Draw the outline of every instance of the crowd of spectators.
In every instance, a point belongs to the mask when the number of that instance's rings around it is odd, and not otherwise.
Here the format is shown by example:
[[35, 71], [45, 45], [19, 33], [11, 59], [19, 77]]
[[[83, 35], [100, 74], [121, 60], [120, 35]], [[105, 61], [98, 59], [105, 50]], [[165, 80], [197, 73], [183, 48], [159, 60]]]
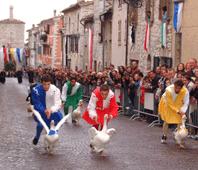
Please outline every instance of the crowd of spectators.
[[[27, 77], [30, 83], [39, 82], [43, 74], [48, 73], [51, 75], [54, 84], [61, 90], [65, 82], [70, 79], [71, 76], [75, 76], [78, 82], [83, 86], [84, 92], [84, 97], [89, 98], [93, 89], [100, 85], [105, 83], [108, 84], [115, 93], [116, 99], [117, 102], [124, 111], [128, 107], [132, 109], [137, 107], [140, 105], [144, 110], [144, 102], [145, 93], [149, 92], [154, 94], [154, 98], [155, 108], [152, 112], [153, 114], [157, 114], [157, 106], [161, 97], [167, 86], [173, 83], [177, 79], [181, 79], [184, 83], [190, 94], [190, 103], [189, 112], [193, 112], [197, 108], [198, 98], [198, 64], [196, 58], [192, 58], [184, 64], [184, 63], [178, 64], [176, 68], [169, 68], [165, 65], [157, 66], [155, 69], [143, 74], [139, 68], [138, 63], [134, 61], [131, 66], [123, 67], [125, 66], [120, 66], [116, 69], [112, 64], [108, 67], [103, 70], [98, 72], [92, 71], [72, 70], [63, 68], [57, 69], [45, 68], [41, 67], [35, 68], [25, 68], [22, 73]], [[21, 70], [18, 70], [15, 75], [21, 75]], [[196, 116], [194, 115], [198, 121], [198, 111]], [[197, 125], [198, 125], [198, 122], [191, 122]], [[6, 74], [3, 71], [2, 75]]]

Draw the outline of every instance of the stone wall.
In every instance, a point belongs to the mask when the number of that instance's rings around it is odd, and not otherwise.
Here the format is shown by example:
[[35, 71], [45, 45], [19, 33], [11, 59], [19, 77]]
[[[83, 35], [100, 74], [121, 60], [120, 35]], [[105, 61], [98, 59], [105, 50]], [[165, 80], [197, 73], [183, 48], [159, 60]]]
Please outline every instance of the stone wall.
[[[150, 49], [148, 53], [144, 49], [144, 43], [146, 26], [145, 13], [145, 4], [144, 2], [142, 7], [138, 9], [138, 19], [136, 31], [136, 40], [135, 44], [132, 44], [131, 39], [131, 27], [129, 27], [129, 44], [128, 48], [129, 54], [129, 60], [138, 60], [139, 62], [140, 69], [144, 72], [146, 72], [153, 68], [153, 60], [154, 56], [162, 56], [171, 57], [172, 48], [171, 44], [172, 38], [172, 24], [170, 23], [168, 24], [167, 31], [167, 48], [163, 49], [161, 46], [160, 39], [161, 34], [160, 30], [161, 26], [161, 22], [158, 17], [159, 15], [159, 0], [154, 0], [153, 12], [154, 12], [153, 16], [154, 16], [153, 22], [151, 27], [150, 28]], [[151, 62], [148, 58], [149, 53], [151, 57]]]
[[5, 45], [6, 47], [9, 43], [11, 46], [11, 47], [16, 48], [24, 48], [24, 24], [0, 24], [0, 46]]
[[[74, 69], [77, 65], [79, 69], [83, 69], [85, 66], [83, 65], [87, 64], [83, 62], [83, 57], [87, 57], [89, 56], [84, 56], [84, 43], [85, 45], [84, 38], [84, 27], [80, 22], [82, 18], [93, 13], [93, 4], [89, 3], [88, 4], [84, 3], [82, 3], [79, 8], [73, 10], [67, 13], [65, 13], [64, 18], [64, 28], [65, 26], [64, 34], [65, 36], [69, 35], [74, 34], [79, 36], [78, 51], [78, 53], [69, 53], [68, 55], [68, 59], [71, 59], [71, 68]], [[70, 30], [69, 27], [69, 17], [70, 19]], [[65, 46], [64, 48], [64, 58], [65, 56]], [[64, 47], [65, 45], [65, 38], [64, 40]]]

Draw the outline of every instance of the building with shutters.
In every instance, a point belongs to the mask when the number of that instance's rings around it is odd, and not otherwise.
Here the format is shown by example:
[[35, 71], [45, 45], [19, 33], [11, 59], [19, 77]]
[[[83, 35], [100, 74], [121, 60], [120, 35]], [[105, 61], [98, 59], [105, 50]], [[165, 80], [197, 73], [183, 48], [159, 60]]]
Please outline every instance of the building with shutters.
[[62, 38], [62, 34], [63, 20], [62, 16], [58, 15], [56, 15], [56, 10], [54, 10], [54, 16], [51, 18], [44, 20], [43, 20], [39, 23], [37, 27], [33, 26], [30, 30], [27, 30], [28, 34], [28, 46], [30, 50], [30, 54], [29, 65], [34, 67], [37, 66], [43, 66], [47, 67], [58, 68], [62, 67]]

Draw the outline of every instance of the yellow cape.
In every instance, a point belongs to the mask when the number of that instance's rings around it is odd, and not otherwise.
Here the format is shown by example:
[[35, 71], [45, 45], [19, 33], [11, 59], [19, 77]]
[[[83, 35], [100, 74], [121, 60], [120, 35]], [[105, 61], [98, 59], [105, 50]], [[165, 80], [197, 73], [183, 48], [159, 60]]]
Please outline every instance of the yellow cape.
[[180, 124], [182, 121], [181, 115], [179, 114], [178, 113], [183, 105], [184, 103], [184, 98], [187, 92], [187, 89], [184, 87], [181, 89], [177, 96], [175, 100], [173, 100], [172, 93], [174, 89], [174, 85], [172, 85], [168, 87], [162, 97], [159, 104], [158, 111], [160, 115], [162, 120], [169, 124]]

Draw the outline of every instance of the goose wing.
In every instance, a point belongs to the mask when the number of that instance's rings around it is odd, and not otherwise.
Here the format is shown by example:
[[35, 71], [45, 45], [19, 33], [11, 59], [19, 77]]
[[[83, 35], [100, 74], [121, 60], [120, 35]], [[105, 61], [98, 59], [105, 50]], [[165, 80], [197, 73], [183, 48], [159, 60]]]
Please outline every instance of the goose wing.
[[50, 130], [49, 129], [48, 127], [42, 118], [39, 112], [34, 109], [32, 109], [33, 113], [42, 125], [46, 131], [47, 133], [48, 134]]
[[67, 122], [67, 118], [68, 120], [71, 115], [71, 113], [68, 114], [62, 118], [56, 126], [55, 129], [56, 131], [60, 129], [59, 128], [65, 123], [66, 120]]
[[98, 132], [95, 127], [91, 127], [88, 132], [91, 139], [92, 139], [96, 136]]
[[107, 130], [107, 134], [110, 136], [111, 136], [117, 131], [113, 128], [111, 128]]

